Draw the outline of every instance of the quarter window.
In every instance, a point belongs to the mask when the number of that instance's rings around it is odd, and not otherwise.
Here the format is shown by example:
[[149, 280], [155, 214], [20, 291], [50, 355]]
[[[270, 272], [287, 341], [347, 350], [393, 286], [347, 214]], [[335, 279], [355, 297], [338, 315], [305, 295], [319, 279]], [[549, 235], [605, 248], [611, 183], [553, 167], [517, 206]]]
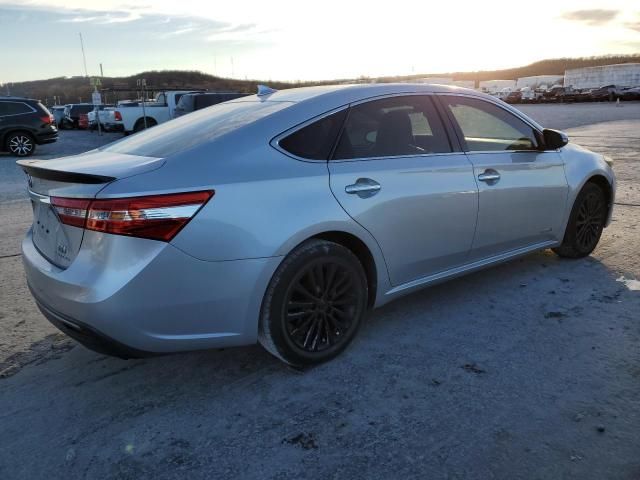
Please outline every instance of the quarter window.
[[468, 151], [488, 151], [537, 150], [539, 145], [534, 129], [523, 121], [504, 109], [484, 100], [465, 97], [444, 96], [445, 102], [459, 128], [462, 133]]
[[446, 133], [431, 99], [425, 96], [402, 96], [375, 100], [351, 107], [333, 159], [347, 159], [415, 155], [452, 152]]
[[292, 154], [303, 158], [317, 160], [327, 160], [334, 145], [343, 123], [346, 115], [346, 109], [322, 118], [300, 129], [283, 139], [279, 143], [280, 147]]

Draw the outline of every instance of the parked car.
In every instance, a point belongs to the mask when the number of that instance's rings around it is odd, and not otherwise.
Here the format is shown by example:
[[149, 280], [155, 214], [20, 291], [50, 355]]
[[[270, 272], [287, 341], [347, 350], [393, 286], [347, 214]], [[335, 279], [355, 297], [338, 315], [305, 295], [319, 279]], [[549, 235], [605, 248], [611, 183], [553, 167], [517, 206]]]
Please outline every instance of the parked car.
[[534, 90], [529, 87], [525, 87], [520, 90], [521, 97], [520, 99], [522, 103], [536, 103], [541, 95], [543, 94], [539, 94]]
[[614, 101], [621, 96], [621, 89], [620, 89], [614, 85], [608, 85], [590, 91], [589, 96], [591, 101]]
[[504, 98], [505, 102], [513, 104], [517, 104], [522, 102], [523, 96], [521, 91], [509, 91]]
[[640, 100], [640, 87], [631, 87], [623, 89], [620, 93], [620, 98], [623, 100]]
[[80, 114], [77, 128], [82, 130], [90, 128], [89, 127], [88, 114]]
[[98, 120], [99, 118], [100, 127], [105, 130], [109, 130], [106, 125], [107, 121], [109, 117], [109, 112], [115, 109], [110, 105], [100, 105], [97, 110], [98, 114], [96, 119], [96, 109], [91, 110], [87, 115], [88, 121], [88, 127], [90, 130], [94, 130], [98, 129]]
[[59, 127], [62, 123], [64, 119], [65, 106], [57, 105], [55, 106], [54, 106], [49, 109], [53, 115], [54, 117], [55, 124]]
[[205, 93], [194, 93], [182, 95], [177, 103], [174, 113], [175, 118], [216, 104], [250, 95], [249, 93], [226, 92], [219, 92], [215, 93], [211, 92]]
[[557, 102], [564, 89], [563, 85], [554, 85], [542, 93], [541, 101], [545, 103], [550, 103]]
[[78, 104], [70, 104], [65, 106], [65, 116], [63, 122], [60, 127], [64, 129], [64, 128], [68, 128], [75, 129], [79, 128], [80, 115], [89, 113], [90, 111], [94, 109], [94, 105], [87, 103], [80, 103]]
[[58, 130], [53, 116], [47, 108], [37, 100], [22, 97], [0, 96], [0, 150], [19, 157], [31, 156], [35, 152], [36, 146], [54, 142], [58, 139]]
[[577, 89], [575, 89], [571, 86], [566, 86], [561, 89], [557, 90], [556, 97], [557, 101], [564, 103], [574, 103], [583, 99], [583, 95], [581, 91]]
[[126, 135], [150, 128], [165, 122], [173, 118], [176, 106], [182, 95], [190, 93], [200, 93], [192, 91], [168, 91], [157, 94], [153, 101], [141, 102], [139, 106], [117, 107], [110, 116], [108, 123], [120, 126]]
[[28, 284], [42, 313], [60, 329], [95, 350], [126, 357], [259, 343], [286, 363], [303, 366], [325, 361], [337, 355], [353, 340], [369, 308], [377, 307], [420, 288], [549, 247], [562, 257], [578, 258], [590, 255], [611, 218], [616, 183], [610, 159], [569, 143], [565, 134], [542, 127], [510, 105], [472, 90], [436, 85], [368, 84], [311, 87], [278, 91], [262, 88], [259, 94], [215, 105], [82, 155], [39, 162], [17, 161], [30, 177], [30, 194], [34, 204], [34, 224], [21, 245]]

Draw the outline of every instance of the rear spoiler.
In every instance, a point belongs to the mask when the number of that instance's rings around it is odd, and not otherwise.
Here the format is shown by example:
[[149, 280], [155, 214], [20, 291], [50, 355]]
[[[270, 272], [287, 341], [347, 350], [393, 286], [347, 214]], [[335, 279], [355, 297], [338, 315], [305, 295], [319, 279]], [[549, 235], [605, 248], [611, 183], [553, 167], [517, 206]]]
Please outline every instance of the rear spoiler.
[[36, 160], [19, 160], [16, 162], [28, 175], [47, 180], [69, 183], [84, 184], [97, 184], [108, 183], [117, 179], [114, 177], [66, 171], [50, 169], [44, 167], [42, 161]]

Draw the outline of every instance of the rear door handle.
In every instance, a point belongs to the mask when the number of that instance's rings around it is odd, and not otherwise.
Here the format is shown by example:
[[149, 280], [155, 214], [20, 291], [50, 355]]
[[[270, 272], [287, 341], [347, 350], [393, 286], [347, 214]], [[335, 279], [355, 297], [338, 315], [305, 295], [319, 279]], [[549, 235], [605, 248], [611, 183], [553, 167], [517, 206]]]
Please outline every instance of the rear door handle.
[[491, 169], [487, 169], [483, 174], [478, 175], [478, 180], [481, 181], [485, 182], [489, 184], [493, 184], [497, 182], [501, 177], [499, 173], [495, 170]]
[[367, 198], [372, 196], [378, 193], [381, 189], [381, 185], [377, 182], [371, 179], [367, 178], [360, 178], [353, 184], [345, 186], [345, 192], [348, 194], [355, 194], [362, 198]]

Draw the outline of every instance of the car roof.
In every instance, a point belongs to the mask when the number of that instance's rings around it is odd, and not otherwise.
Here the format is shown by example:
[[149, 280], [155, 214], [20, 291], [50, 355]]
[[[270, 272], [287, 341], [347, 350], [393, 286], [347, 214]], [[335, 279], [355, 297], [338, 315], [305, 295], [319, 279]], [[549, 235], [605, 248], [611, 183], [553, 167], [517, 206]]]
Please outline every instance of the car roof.
[[413, 83], [380, 83], [378, 84], [352, 84], [328, 85], [294, 88], [274, 91], [270, 94], [260, 96], [256, 95], [245, 97], [247, 101], [257, 100], [268, 101], [277, 101], [298, 103], [319, 97], [329, 101], [331, 99], [350, 102], [377, 96], [406, 93], [466, 93], [479, 96], [486, 96], [474, 90], [455, 86], [435, 84]]
[[36, 102], [37, 100], [25, 97], [13, 96], [0, 96], [0, 101], [4, 100], [7, 101], [31, 101]]

